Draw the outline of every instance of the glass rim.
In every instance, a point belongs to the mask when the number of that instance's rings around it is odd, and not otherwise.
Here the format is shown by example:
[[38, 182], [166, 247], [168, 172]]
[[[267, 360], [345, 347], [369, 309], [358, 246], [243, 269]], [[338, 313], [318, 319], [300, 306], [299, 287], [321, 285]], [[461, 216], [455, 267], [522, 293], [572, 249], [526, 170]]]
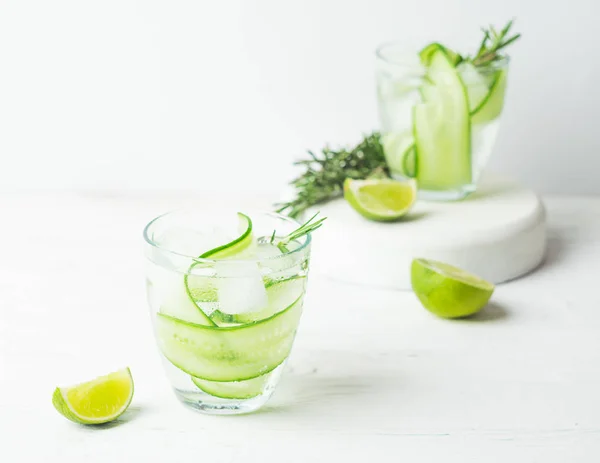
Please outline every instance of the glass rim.
[[[159, 251], [175, 256], [192, 260], [196, 263], [212, 264], [219, 263], [229, 263], [233, 264], [242, 262], [246, 263], [251, 262], [271, 262], [297, 254], [306, 249], [310, 244], [312, 240], [311, 233], [304, 235], [304, 239], [300, 246], [288, 252], [275, 256], [266, 257], [255, 259], [229, 259], [223, 260], [207, 258], [202, 258], [198, 256], [194, 256], [176, 251], [154, 241], [149, 235], [149, 231], [159, 220], [164, 219], [177, 213], [183, 213], [196, 211], [200, 212], [200, 209], [192, 208], [183, 208], [168, 211], [155, 217], [147, 223], [143, 230], [144, 241], [153, 248]], [[303, 224], [292, 218], [273, 211], [257, 210], [252, 210], [252, 214], [258, 214], [270, 216], [276, 219], [279, 219], [292, 224], [297, 228]], [[251, 218], [251, 214], [246, 214]]]
[[[408, 47], [403, 47], [402, 41], [388, 41], [380, 44], [376, 47], [375, 52], [376, 58], [388, 65], [404, 68], [415, 68], [414, 60], [411, 64], [410, 59], [418, 56], [420, 50]], [[505, 55], [494, 62], [494, 69], [503, 69], [507, 67], [510, 61], [510, 56]], [[402, 47], [400, 55], [401, 59], [395, 59], [385, 55], [385, 51], [393, 47]], [[427, 66], [421, 64], [422, 69], [427, 69]]]

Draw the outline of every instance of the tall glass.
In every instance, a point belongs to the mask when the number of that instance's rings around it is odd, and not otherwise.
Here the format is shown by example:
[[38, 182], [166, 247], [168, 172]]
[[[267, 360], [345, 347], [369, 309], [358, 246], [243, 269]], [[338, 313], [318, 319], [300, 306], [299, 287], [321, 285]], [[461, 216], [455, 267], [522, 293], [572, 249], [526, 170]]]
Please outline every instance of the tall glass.
[[486, 66], [475, 66], [467, 62], [457, 63], [456, 55], [435, 44], [426, 48], [431, 52], [426, 59], [416, 51], [408, 54], [400, 44], [393, 43], [380, 46], [376, 52], [376, 76], [378, 105], [385, 155], [393, 177], [398, 179], [417, 178], [420, 198], [434, 200], [459, 200], [475, 190], [477, 183], [491, 155], [497, 135], [504, 101], [509, 59], [502, 59]]
[[245, 231], [244, 248], [230, 246], [226, 257], [198, 258], [228, 243], [239, 241], [238, 216], [235, 211], [211, 214], [200, 210], [170, 212], [151, 221], [144, 230], [148, 298], [154, 330], [166, 372], [178, 399], [190, 408], [213, 414], [250, 413], [265, 404], [275, 389], [292, 346], [302, 311], [308, 268], [311, 238], [308, 234], [281, 249], [271, 243], [271, 236], [285, 236], [300, 226], [297, 222], [277, 214], [260, 212], [245, 214], [252, 219], [251, 229]]

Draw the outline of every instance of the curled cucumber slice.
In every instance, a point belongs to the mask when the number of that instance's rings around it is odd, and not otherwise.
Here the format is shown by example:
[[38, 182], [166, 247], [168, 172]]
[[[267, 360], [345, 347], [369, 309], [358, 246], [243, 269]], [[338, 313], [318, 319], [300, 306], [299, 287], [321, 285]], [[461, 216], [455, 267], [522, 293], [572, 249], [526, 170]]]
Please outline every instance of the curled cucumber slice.
[[472, 113], [472, 124], [481, 124], [489, 122], [497, 118], [501, 114], [504, 104], [504, 100], [507, 81], [507, 69], [497, 71], [497, 75], [486, 97]]
[[420, 188], [435, 190], [440, 189], [451, 189], [471, 182], [471, 123], [467, 91], [456, 68], [445, 50], [439, 48], [433, 53], [428, 69], [428, 83], [425, 87], [426, 95], [424, 102], [415, 106], [413, 119], [416, 155], [418, 161], [417, 180]]
[[189, 323], [158, 312], [156, 318], [156, 328], [159, 347], [165, 357], [175, 366], [194, 377], [212, 381], [240, 381], [254, 378], [272, 371], [287, 358], [291, 349], [302, 310], [303, 293], [287, 308], [273, 316], [257, 322], [231, 327], [220, 327]]
[[[213, 279], [207, 276], [189, 274], [193, 269], [207, 264], [196, 262], [190, 266], [188, 273], [183, 277], [180, 291], [173, 291], [172, 300], [165, 301], [165, 305], [161, 308], [161, 312], [189, 322], [211, 326], [216, 326], [215, 322], [198, 306], [198, 302], [203, 302], [211, 304], [217, 301], [217, 291]], [[245, 252], [254, 244], [251, 219], [246, 214], [238, 213], [240, 235], [232, 241], [203, 253], [199, 258], [224, 259], [241, 256]], [[177, 289], [180, 285], [174, 285]]]
[[402, 161], [402, 169], [403, 173], [406, 177], [413, 178], [417, 177], [418, 171], [418, 160], [416, 154], [416, 148], [414, 144], [405, 152]]
[[238, 213], [239, 224], [239, 228], [241, 232], [240, 236], [230, 242], [205, 252], [199, 257], [201, 258], [222, 259], [234, 257], [239, 257], [241, 253], [250, 247], [253, 243], [253, 237], [252, 232], [253, 226], [250, 217], [242, 213]]
[[249, 399], [261, 395], [264, 391], [273, 372], [250, 379], [241, 381], [222, 382], [210, 381], [199, 378], [192, 377], [193, 383], [201, 390], [206, 393], [216, 397], [228, 399]]
[[428, 66], [430, 65], [434, 56], [437, 51], [443, 51], [448, 57], [453, 66], [459, 64], [462, 58], [455, 52], [449, 49], [438, 42], [434, 42], [424, 47], [420, 52], [419, 56], [423, 65]]
[[411, 178], [415, 176], [414, 149], [414, 137], [412, 131], [406, 131], [397, 133], [389, 133], [383, 137], [383, 148], [387, 163], [392, 173], [397, 173], [403, 176]]
[[466, 89], [469, 106], [469, 110], [470, 114], [475, 113], [481, 106], [489, 96], [490, 92], [490, 82], [486, 75], [481, 74], [473, 64], [468, 62], [464, 62], [459, 65], [457, 69]]
[[[216, 290], [213, 286], [210, 278], [193, 275], [186, 279], [179, 273], [174, 272], [169, 269], [155, 268], [155, 279], [154, 290], [160, 302], [160, 313], [161, 313], [196, 324], [215, 325], [198, 306], [194, 301], [197, 300], [207, 300], [213, 298], [216, 300]], [[189, 291], [193, 291], [192, 298]]]

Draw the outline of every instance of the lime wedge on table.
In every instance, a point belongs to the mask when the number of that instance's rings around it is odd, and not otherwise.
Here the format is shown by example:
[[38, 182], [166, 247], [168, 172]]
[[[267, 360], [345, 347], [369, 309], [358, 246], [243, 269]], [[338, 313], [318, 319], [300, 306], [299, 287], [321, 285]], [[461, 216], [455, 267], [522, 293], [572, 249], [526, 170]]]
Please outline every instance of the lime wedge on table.
[[112, 421], [119, 417], [129, 406], [133, 396], [134, 388], [133, 379], [129, 367], [118, 371], [72, 387], [56, 388], [54, 392], [52, 402], [58, 412], [71, 421], [82, 424], [100, 424]]
[[495, 288], [493, 284], [459, 268], [443, 263], [431, 260], [421, 259], [416, 259], [412, 261], [411, 272], [411, 281], [413, 290], [425, 308], [436, 315], [445, 318], [458, 318], [468, 316], [478, 312], [487, 304]]
[[344, 197], [357, 212], [369, 219], [377, 221], [390, 221], [398, 219], [406, 214], [410, 209], [414, 203], [416, 198], [416, 182], [413, 180], [403, 182], [386, 179], [358, 180], [346, 179], [344, 183]]

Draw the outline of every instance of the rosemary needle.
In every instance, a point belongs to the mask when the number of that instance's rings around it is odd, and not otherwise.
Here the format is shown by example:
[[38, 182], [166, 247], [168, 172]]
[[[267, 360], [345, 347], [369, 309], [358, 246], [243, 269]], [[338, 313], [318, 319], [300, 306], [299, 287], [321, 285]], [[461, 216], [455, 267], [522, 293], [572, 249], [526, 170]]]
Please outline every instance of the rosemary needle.
[[295, 198], [289, 201], [276, 204], [277, 212], [284, 213], [293, 218], [297, 217], [309, 207], [341, 195], [343, 191], [343, 183], [346, 178], [361, 179], [376, 175], [389, 176], [379, 132], [375, 132], [365, 136], [360, 143], [349, 149], [341, 149], [335, 150], [328, 147], [323, 148], [319, 156], [309, 151], [309, 159], [299, 161], [294, 164], [304, 166], [305, 171], [290, 183], [295, 189]]
[[298, 228], [283, 238], [276, 238], [276, 229], [271, 236], [270, 243], [276, 245], [283, 254], [289, 252], [287, 245], [291, 242], [303, 236], [313, 232], [322, 226], [322, 224], [326, 218], [321, 218], [313, 222], [319, 213], [319, 211]]

